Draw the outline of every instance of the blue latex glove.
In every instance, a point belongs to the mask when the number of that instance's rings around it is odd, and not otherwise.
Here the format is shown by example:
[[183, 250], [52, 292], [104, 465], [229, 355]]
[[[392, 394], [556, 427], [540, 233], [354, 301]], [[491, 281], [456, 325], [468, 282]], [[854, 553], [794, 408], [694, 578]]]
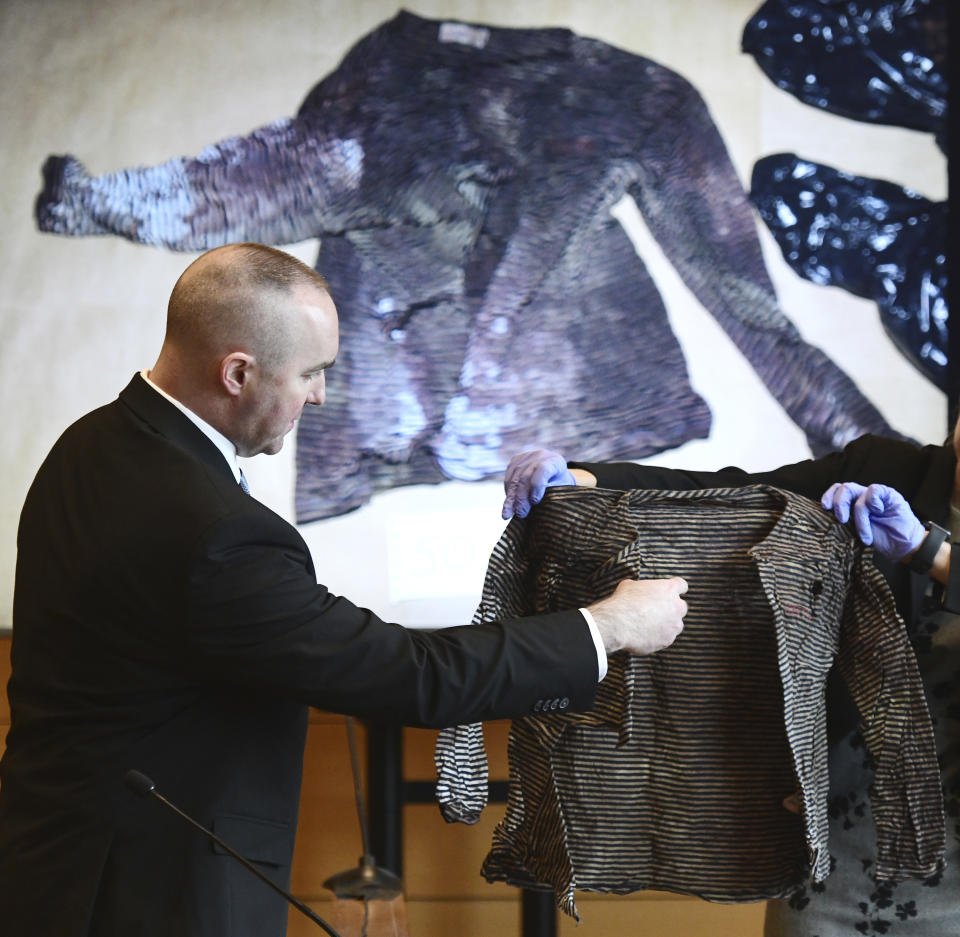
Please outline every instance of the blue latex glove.
[[576, 481], [567, 467], [566, 461], [560, 453], [545, 449], [536, 449], [523, 452], [512, 458], [505, 472], [504, 485], [506, 495], [502, 509], [502, 518], [506, 520], [515, 515], [522, 518], [528, 515], [532, 506], [540, 502], [547, 487], [559, 485], [576, 485]]
[[821, 503], [824, 508], [832, 511], [839, 522], [847, 523], [852, 513], [856, 532], [864, 544], [873, 546], [880, 553], [891, 560], [898, 561], [919, 547], [926, 535], [926, 531], [904, 498], [897, 490], [882, 484], [873, 484], [866, 486], [851, 482], [833, 484], [822, 496]]

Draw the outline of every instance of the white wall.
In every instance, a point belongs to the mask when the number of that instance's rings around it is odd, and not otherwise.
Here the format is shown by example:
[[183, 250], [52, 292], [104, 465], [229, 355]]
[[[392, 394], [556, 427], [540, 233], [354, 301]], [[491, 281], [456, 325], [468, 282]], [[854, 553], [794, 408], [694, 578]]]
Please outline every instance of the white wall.
[[[6, 0], [0, 7], [0, 81], [4, 149], [0, 241], [0, 406], [4, 425], [0, 503], [0, 628], [10, 623], [17, 518], [28, 485], [48, 449], [65, 426], [88, 410], [115, 397], [135, 370], [152, 365], [161, 341], [166, 298], [178, 275], [194, 256], [131, 244], [116, 238], [61, 238], [36, 232], [32, 212], [43, 161], [51, 153], [74, 153], [94, 175], [132, 165], [153, 165], [293, 113], [309, 90], [359, 37], [397, 12], [387, 0]], [[617, 3], [497, 0], [412, 2], [405, 7], [424, 16], [521, 26], [565, 26], [657, 60], [689, 77], [705, 97], [745, 186], [756, 158], [786, 149], [859, 174], [899, 182], [935, 199], [946, 198], [946, 164], [929, 135], [848, 121], [804, 105], [774, 87], [739, 47], [742, 28], [760, 0], [636, 0]], [[360, 511], [305, 527], [322, 582], [385, 616], [411, 625], [458, 623], [469, 619], [477, 600], [490, 548], [499, 534], [499, 483], [450, 483], [388, 491]], [[653, 269], [686, 352], [693, 382], [715, 411], [713, 436], [657, 458], [661, 463], [711, 468], [733, 462], [751, 470], [807, 457], [805, 441], [720, 330], [665, 265]], [[785, 265], [771, 236], [759, 225], [764, 251], [783, 307], [809, 342], [825, 347], [895, 427], [924, 441], [941, 441], [946, 425], [946, 400], [898, 354], [881, 330], [875, 305], [801, 280]], [[291, 518], [294, 469], [292, 441], [279, 456], [254, 459], [244, 467], [258, 496]], [[631, 205], [622, 205], [621, 217], [638, 244], [647, 236]], [[312, 263], [315, 244], [307, 242], [286, 248]], [[869, 333], [870, 356], [860, 352], [862, 332]]]

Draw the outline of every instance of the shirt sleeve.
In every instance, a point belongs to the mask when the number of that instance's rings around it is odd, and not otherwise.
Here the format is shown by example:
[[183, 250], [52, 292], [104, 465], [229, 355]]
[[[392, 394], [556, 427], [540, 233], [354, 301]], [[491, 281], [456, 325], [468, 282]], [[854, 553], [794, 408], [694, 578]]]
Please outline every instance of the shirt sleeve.
[[608, 665], [606, 653], [600, 634], [598, 627], [592, 615], [587, 608], [579, 608], [580, 611], [584, 616], [597, 651], [598, 663], [598, 674], [597, 683], [601, 682], [606, 676]]

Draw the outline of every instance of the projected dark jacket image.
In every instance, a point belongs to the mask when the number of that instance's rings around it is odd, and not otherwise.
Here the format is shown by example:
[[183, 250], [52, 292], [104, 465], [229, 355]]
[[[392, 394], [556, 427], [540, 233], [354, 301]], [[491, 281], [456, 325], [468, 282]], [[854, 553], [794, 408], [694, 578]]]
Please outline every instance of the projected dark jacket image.
[[199, 250], [242, 239], [282, 245], [319, 237], [316, 267], [330, 280], [341, 317], [343, 353], [330, 375], [326, 407], [306, 414], [298, 427], [297, 518], [303, 522], [339, 514], [363, 504], [376, 491], [411, 483], [482, 479], [501, 473], [512, 453], [533, 442], [596, 459], [643, 458], [710, 434], [711, 410], [691, 385], [685, 356], [649, 267], [609, 209], [631, 196], [663, 254], [698, 300], [720, 324], [818, 455], [867, 432], [897, 435], [853, 381], [824, 351], [806, 342], [779, 305], [761, 253], [756, 217], [704, 100], [689, 80], [657, 62], [563, 29], [513, 29], [425, 19], [403, 12], [362, 38], [307, 96], [297, 114], [160, 165], [90, 176], [75, 156], [50, 157], [35, 210], [41, 230], [72, 236], [113, 234], [174, 250]]
[[750, 196], [788, 263], [802, 277], [821, 286], [833, 285], [877, 302], [881, 324], [894, 345], [927, 378], [946, 393], [948, 389], [947, 201], [935, 202], [889, 181], [861, 177], [788, 153], [770, 155], [758, 161], [753, 168]]

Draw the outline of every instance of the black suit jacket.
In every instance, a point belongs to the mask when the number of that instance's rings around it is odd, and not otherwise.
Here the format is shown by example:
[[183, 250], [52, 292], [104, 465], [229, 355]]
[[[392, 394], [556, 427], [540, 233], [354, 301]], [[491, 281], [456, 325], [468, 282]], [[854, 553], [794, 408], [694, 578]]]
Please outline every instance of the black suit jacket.
[[151, 776], [164, 794], [286, 885], [294, 840], [308, 706], [413, 725], [436, 726], [530, 713], [538, 700], [566, 695], [578, 709], [592, 705], [597, 676], [595, 647], [578, 611], [431, 633], [389, 624], [318, 585], [307, 546], [293, 527], [240, 489], [219, 450], [179, 411], [136, 375], [118, 400], [83, 417], [62, 435], [40, 469], [25, 502], [19, 527], [10, 696], [12, 723], [0, 772], [0, 928], [7, 937], [101, 937], [270, 937], [284, 934], [287, 911], [282, 899], [151, 799], [139, 800], [123, 787], [122, 776], [132, 766]]

